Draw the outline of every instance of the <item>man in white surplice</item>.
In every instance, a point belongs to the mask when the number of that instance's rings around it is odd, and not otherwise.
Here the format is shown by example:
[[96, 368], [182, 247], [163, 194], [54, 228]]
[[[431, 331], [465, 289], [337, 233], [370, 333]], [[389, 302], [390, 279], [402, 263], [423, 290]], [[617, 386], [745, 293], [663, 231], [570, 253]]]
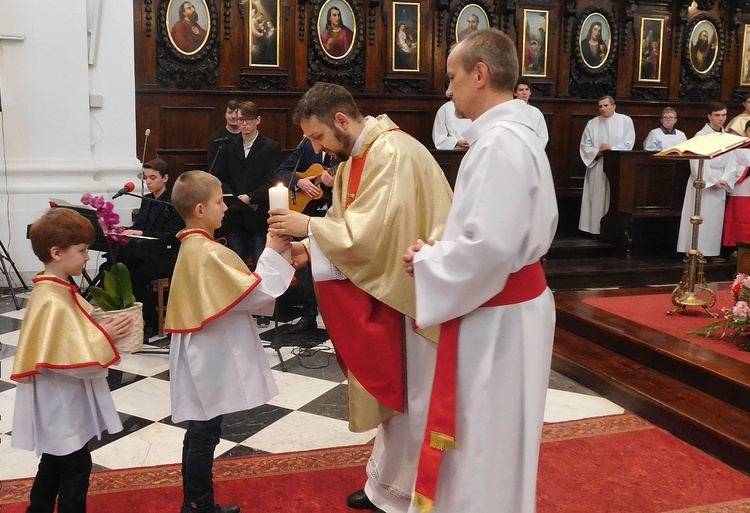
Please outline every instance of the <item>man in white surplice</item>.
[[[737, 166], [735, 156], [731, 151], [716, 158], [704, 161], [703, 170], [703, 178], [706, 184], [701, 194], [701, 214], [703, 221], [699, 229], [698, 245], [697, 249], [705, 256], [717, 257], [720, 253], [727, 190], [733, 188], [737, 178]], [[686, 252], [691, 249], [692, 225], [689, 220], [693, 214], [695, 202], [693, 184], [697, 177], [699, 160], [690, 160], [691, 175], [687, 184], [681, 218], [677, 247], [677, 252]], [[724, 132], [723, 126], [727, 116], [727, 109], [722, 103], [715, 103], [710, 106], [707, 124], [700, 131], [696, 133], [695, 137]]]
[[[474, 121], [464, 133], [470, 145], [458, 172], [453, 202], [442, 239], [428, 245], [420, 240], [404, 254], [404, 268], [415, 277], [418, 327], [442, 323], [426, 431], [431, 436], [423, 442], [411, 513], [434, 510], [430, 513], [493, 512], [534, 513], [537, 464], [550, 366], [555, 318], [554, 302], [539, 262], [550, 246], [557, 226], [558, 213], [551, 168], [543, 146], [533, 130], [528, 104], [512, 97], [518, 68], [516, 48], [510, 38], [495, 29], [487, 29], [465, 38], [450, 54], [446, 65], [450, 84], [446, 95], [454, 101], [457, 114]], [[453, 412], [449, 424], [433, 412]], [[456, 397], [451, 410], [442, 408], [447, 397]], [[444, 442], [442, 451], [431, 444], [436, 440]]]
[[582, 136], [580, 146], [580, 156], [587, 168], [585, 175], [579, 225], [579, 230], [599, 235], [601, 219], [608, 211], [610, 199], [610, 186], [603, 169], [603, 153], [610, 150], [632, 150], [635, 140], [635, 133], [632, 120], [627, 116], [615, 112], [616, 108], [614, 100], [611, 96], [604, 96], [597, 102], [600, 115], [588, 122]]
[[456, 118], [453, 103], [449, 101], [442, 105], [437, 112], [434, 122], [432, 136], [435, 147], [439, 150], [451, 150], [455, 149], [468, 150], [468, 142], [463, 138], [462, 133], [470, 124], [470, 120]]

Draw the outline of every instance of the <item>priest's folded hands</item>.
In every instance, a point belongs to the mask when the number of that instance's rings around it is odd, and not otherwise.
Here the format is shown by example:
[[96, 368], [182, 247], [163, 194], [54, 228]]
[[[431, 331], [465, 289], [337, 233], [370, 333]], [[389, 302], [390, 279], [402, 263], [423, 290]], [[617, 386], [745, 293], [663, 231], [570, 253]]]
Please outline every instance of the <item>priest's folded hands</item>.
[[269, 232], [275, 235], [286, 235], [296, 237], [306, 237], [308, 233], [309, 216], [303, 214], [292, 210], [275, 209], [268, 212], [270, 216], [268, 220], [269, 228]]

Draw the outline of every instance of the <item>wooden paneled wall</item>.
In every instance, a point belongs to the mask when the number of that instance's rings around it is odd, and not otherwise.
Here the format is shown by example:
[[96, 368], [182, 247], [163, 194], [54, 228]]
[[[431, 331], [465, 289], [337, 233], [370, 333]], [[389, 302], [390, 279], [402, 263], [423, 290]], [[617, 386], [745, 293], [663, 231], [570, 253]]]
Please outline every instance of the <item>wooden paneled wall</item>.
[[[219, 0], [192, 0], [199, 14], [211, 20], [204, 46], [189, 55], [177, 51], [169, 36], [170, 14], [182, 0], [134, 0], [137, 122], [139, 134], [151, 129], [147, 159], [158, 153], [197, 166], [207, 166], [201, 155], [210, 134], [224, 124], [224, 105], [231, 98], [254, 100], [261, 108], [261, 132], [289, 149], [295, 146], [303, 134], [292, 122], [291, 112], [304, 91], [317, 80], [333, 81], [350, 89], [364, 114], [386, 113], [406, 131], [431, 148], [432, 118], [444, 100], [446, 51], [454, 43], [461, 12], [472, 4], [484, 10], [490, 26], [500, 28], [516, 40], [522, 58], [525, 9], [548, 13], [546, 76], [534, 76], [532, 103], [542, 110], [549, 126], [550, 142], [547, 148], [560, 201], [574, 203], [580, 195], [584, 169], [577, 150], [586, 121], [597, 114], [597, 97], [608, 93], [616, 98], [617, 111], [632, 116], [637, 131], [637, 150], [650, 129], [656, 127], [661, 110], [668, 105], [676, 107], [679, 117], [678, 127], [691, 136], [705, 124], [708, 103], [721, 100], [727, 104], [730, 118], [743, 110], [739, 102], [750, 86], [741, 82], [743, 59], [750, 59], [744, 36], [750, 21], [750, 2], [737, 0], [698, 0], [696, 10], [690, 9], [691, 1], [641, 0], [615, 1], [574, 0], [560, 1], [538, 0], [415, 0], [406, 4], [419, 6], [420, 22], [419, 72], [392, 71], [394, 5], [394, 0]], [[344, 2], [352, 8], [358, 27], [350, 53], [340, 60], [327, 57], [317, 36], [317, 20], [330, 4], [326, 2]], [[278, 66], [251, 66], [250, 23], [256, 1], [261, 6], [278, 5]], [[594, 14], [606, 19], [611, 31], [607, 61], [597, 69], [586, 68], [578, 46], [586, 17]], [[659, 80], [639, 81], [642, 18], [664, 19]], [[690, 63], [690, 36], [698, 23], [708, 21], [716, 27], [716, 59], [709, 70], [698, 74]]]

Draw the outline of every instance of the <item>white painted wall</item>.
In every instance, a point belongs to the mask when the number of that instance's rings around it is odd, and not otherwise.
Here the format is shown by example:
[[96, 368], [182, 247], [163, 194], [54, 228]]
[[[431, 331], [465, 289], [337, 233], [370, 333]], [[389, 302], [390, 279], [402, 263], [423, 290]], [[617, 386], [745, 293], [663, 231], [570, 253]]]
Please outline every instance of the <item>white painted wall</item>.
[[[30, 276], [42, 268], [26, 239], [26, 227], [46, 210], [48, 197], [61, 198], [78, 205], [81, 194], [88, 192], [109, 197], [127, 181], [135, 181], [141, 167], [136, 152], [133, 25], [133, 3], [98, 0], [38, 0], [32, 1], [0, 0], [0, 33], [25, 34], [25, 41], [0, 41], [0, 100], [2, 108], [2, 132], [0, 138], [0, 203], [0, 239], [4, 242], [17, 266], [25, 276]], [[89, 29], [94, 23], [93, 13], [100, 5], [96, 63], [89, 65]], [[124, 224], [129, 224], [130, 210], [138, 205], [138, 199], [123, 197], [115, 201]], [[103, 96], [103, 108], [89, 109], [90, 94]]]

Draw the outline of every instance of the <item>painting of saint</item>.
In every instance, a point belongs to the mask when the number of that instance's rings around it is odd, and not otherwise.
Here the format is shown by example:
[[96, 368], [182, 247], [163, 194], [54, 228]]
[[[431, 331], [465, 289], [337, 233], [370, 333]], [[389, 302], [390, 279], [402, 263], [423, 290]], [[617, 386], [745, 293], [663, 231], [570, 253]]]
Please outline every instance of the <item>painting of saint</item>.
[[393, 71], [419, 71], [419, 17], [420, 3], [410, 3], [394, 2], [394, 26], [396, 26], [393, 43]]
[[592, 69], [596, 69], [602, 66], [606, 61], [609, 54], [609, 44], [611, 31], [607, 20], [600, 13], [592, 13], [585, 19], [581, 30], [579, 42], [580, 47], [581, 57], [585, 65]]
[[524, 9], [524, 31], [523, 35], [524, 47], [522, 66], [522, 75], [527, 76], [546, 76], [547, 62], [547, 36], [549, 12], [545, 11]]
[[348, 55], [353, 45], [356, 29], [356, 25], [353, 12], [350, 6], [343, 0], [328, 0], [322, 7], [318, 21], [318, 27], [320, 42], [323, 49], [329, 57], [336, 59], [340, 59]]
[[[205, 44], [208, 38], [210, 27], [209, 10], [204, 0], [195, 3], [188, 1], [179, 2], [171, 1], [167, 8], [168, 16], [169, 37], [176, 49], [186, 55], [192, 55], [198, 52]], [[205, 24], [206, 28], [202, 27], [201, 23]]]
[[690, 39], [690, 63], [695, 71], [702, 74], [710, 71], [714, 64], [716, 59], [718, 42], [717, 32], [715, 27], [709, 20], [702, 20], [696, 24], [692, 31]]
[[250, 18], [250, 64], [264, 66], [279, 66], [278, 47], [278, 30], [279, 25], [277, 0], [261, 0], [254, 2]]
[[459, 42], [473, 32], [480, 30], [485, 29], [490, 27], [489, 21], [487, 15], [482, 7], [476, 4], [469, 4], [462, 9], [458, 17], [456, 25], [456, 42]]
[[641, 38], [639, 71], [638, 80], [643, 81], [661, 81], [662, 46], [662, 38], [664, 19], [658, 18], [647, 18], [643, 17], [641, 21]]
[[745, 25], [744, 29], [744, 33], [742, 57], [740, 80], [740, 86], [749, 86], [750, 84], [750, 25]]

